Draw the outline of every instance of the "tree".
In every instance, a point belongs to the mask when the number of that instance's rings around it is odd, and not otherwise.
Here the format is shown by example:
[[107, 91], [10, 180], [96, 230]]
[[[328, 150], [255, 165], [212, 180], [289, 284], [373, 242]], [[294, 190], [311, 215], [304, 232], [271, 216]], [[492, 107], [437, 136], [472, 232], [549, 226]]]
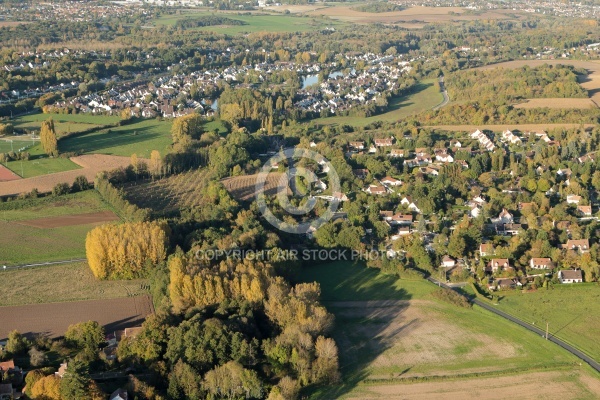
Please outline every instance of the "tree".
[[35, 347], [33, 347], [29, 350], [30, 360], [30, 364], [35, 367], [38, 367], [45, 364], [48, 360], [46, 354]]
[[208, 392], [217, 398], [238, 398], [242, 397], [249, 398], [258, 398], [262, 396], [263, 389], [262, 384], [256, 372], [251, 370], [246, 369], [240, 364], [234, 361], [231, 361], [210, 371], [205, 375], [204, 382], [204, 386]]
[[70, 325], [65, 335], [65, 339], [70, 342], [71, 342], [81, 349], [87, 348], [88, 349], [96, 350], [104, 340], [104, 329], [95, 321], [88, 321]]
[[14, 330], [9, 333], [7, 342], [6, 347], [6, 351], [14, 355], [20, 354], [26, 351], [28, 347], [28, 343], [26, 338], [17, 331]]
[[37, 380], [31, 389], [31, 394], [34, 399], [51, 400], [60, 400], [67, 397], [61, 397], [61, 387], [62, 381], [58, 376], [54, 375], [49, 375]]
[[87, 366], [79, 360], [74, 360], [69, 363], [66, 371], [60, 382], [60, 395], [63, 399], [78, 400], [89, 400], [90, 396], [89, 395], [90, 380]]
[[90, 188], [90, 185], [88, 180], [85, 176], [81, 175], [81, 176], [76, 177], [71, 187], [71, 191], [74, 193], [84, 191]]
[[326, 338], [322, 336], [319, 336], [316, 341], [315, 346], [315, 350], [316, 358], [312, 366], [313, 372], [313, 381], [318, 382], [326, 382], [329, 384], [336, 383], [340, 379], [338, 360], [338, 350], [334, 340], [330, 338]]
[[58, 156], [58, 144], [53, 120], [51, 118], [42, 122], [40, 133], [40, 137], [41, 143], [45, 153], [50, 156], [54, 157]]
[[54, 187], [52, 192], [53, 196], [59, 196], [63, 195], [68, 194], [70, 190], [70, 186], [66, 183], [59, 183], [54, 186]]
[[150, 160], [150, 172], [153, 177], [158, 177], [162, 175], [163, 169], [163, 162], [160, 154], [157, 150], [153, 150], [151, 153]]

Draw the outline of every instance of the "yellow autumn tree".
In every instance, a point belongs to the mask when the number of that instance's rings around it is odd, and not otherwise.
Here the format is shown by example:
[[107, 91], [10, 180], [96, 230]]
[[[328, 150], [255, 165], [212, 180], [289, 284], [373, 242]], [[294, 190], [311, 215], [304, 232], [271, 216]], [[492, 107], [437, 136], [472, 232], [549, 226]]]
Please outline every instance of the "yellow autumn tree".
[[41, 379], [36, 382], [31, 390], [32, 397], [33, 399], [54, 400], [61, 400], [60, 389], [60, 378], [55, 375], [50, 375]]
[[144, 276], [148, 268], [165, 260], [166, 256], [167, 228], [165, 224], [154, 222], [134, 222], [117, 225], [108, 224], [97, 227], [88, 233], [86, 239], [86, 253], [89, 266], [97, 279], [131, 279]]
[[40, 133], [40, 137], [41, 143], [45, 153], [50, 156], [54, 157], [58, 156], [58, 144], [53, 120], [51, 118], [42, 122]]
[[163, 162], [160, 154], [157, 150], [153, 150], [151, 153], [150, 158], [150, 172], [153, 177], [159, 177], [163, 172]]

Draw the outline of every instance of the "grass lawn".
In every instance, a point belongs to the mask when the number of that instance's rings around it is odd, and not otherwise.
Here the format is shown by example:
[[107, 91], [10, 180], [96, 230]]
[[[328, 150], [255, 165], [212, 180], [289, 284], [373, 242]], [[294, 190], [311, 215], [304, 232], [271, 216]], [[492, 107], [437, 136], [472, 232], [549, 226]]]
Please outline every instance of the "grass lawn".
[[19, 224], [18, 221], [48, 217], [53, 217], [65, 215], [73, 215], [108, 210], [109, 208], [95, 191], [88, 191], [80, 193], [67, 195], [56, 199], [51, 197], [32, 200], [24, 200], [5, 203], [0, 203], [0, 254], [0, 264], [18, 264], [43, 261], [51, 261], [85, 257], [85, 238], [88, 231], [99, 224], [98, 223], [68, 226], [48, 229], [43, 229]]
[[143, 280], [115, 281], [100, 281], [95, 279], [87, 263], [76, 263], [70, 264], [58, 265], [17, 270], [0, 271], [0, 291], [4, 294], [0, 299], [0, 306], [5, 306], [85, 300], [118, 298], [147, 293], [147, 281]]
[[58, 138], [63, 134], [76, 132], [89, 129], [98, 126], [112, 124], [119, 121], [121, 117], [115, 116], [99, 116], [84, 114], [53, 114], [33, 113], [14, 118], [11, 122], [18, 128], [26, 128], [39, 130], [42, 122], [50, 118], [53, 119]]
[[377, 270], [368, 269], [360, 263], [337, 262], [305, 268], [300, 275], [302, 281], [318, 281], [321, 285], [323, 303], [337, 317], [333, 335], [340, 350], [340, 362], [343, 378], [342, 385], [318, 389], [310, 394], [312, 398], [360, 398], [365, 387], [425, 378], [446, 377], [475, 379], [474, 374], [494, 376], [531, 370], [564, 369], [578, 365], [577, 359], [555, 345], [522, 328], [478, 307], [465, 309], [437, 300], [430, 295], [437, 287], [426, 281], [409, 281], [379, 274]]
[[341, 125], [363, 126], [377, 121], [394, 122], [413, 114], [428, 110], [443, 102], [443, 97], [433, 79], [422, 81], [418, 86], [415, 93], [405, 96], [390, 99], [389, 108], [387, 112], [366, 118], [350, 116], [338, 116], [315, 119], [311, 121], [318, 124], [332, 125], [330, 124]]
[[587, 284], [555, 285], [548, 290], [543, 289], [530, 293], [522, 293], [518, 291], [502, 292], [497, 308], [516, 316], [543, 329], [547, 326], [545, 322], [549, 322], [549, 333], [562, 339], [588, 354], [597, 360], [600, 359], [600, 321], [598, 317], [600, 313], [600, 285]]
[[[59, 172], [67, 171], [80, 168], [79, 166], [68, 159], [59, 157], [55, 158], [49, 158], [44, 152], [40, 143], [36, 142], [37, 144], [25, 150], [30, 153], [30, 159], [27, 161], [12, 161], [5, 164], [6, 168], [7, 167], [20, 176], [26, 178]], [[15, 149], [18, 142], [15, 142]], [[30, 141], [25, 143], [31, 143]]]
[[231, 12], [199, 11], [190, 11], [177, 15], [165, 15], [154, 21], [157, 26], [166, 25], [171, 26], [175, 24], [179, 19], [215, 15], [245, 22], [245, 25], [219, 25], [194, 28], [192, 30], [201, 30], [225, 34], [237, 35], [237, 34], [257, 32], [301, 32], [312, 31], [330, 26], [338, 26], [344, 24], [340, 22], [328, 20], [318, 17], [301, 17], [289, 15], [267, 15], [251, 14], [243, 15]]
[[110, 129], [110, 132], [104, 130], [76, 137], [67, 138], [59, 142], [59, 151], [64, 152], [95, 153], [123, 156], [130, 156], [135, 153], [139, 158], [149, 158], [152, 151], [157, 150], [163, 155], [167, 152], [167, 148], [172, 144], [170, 131], [171, 125], [171, 121], [161, 121], [154, 119], [149, 119]]

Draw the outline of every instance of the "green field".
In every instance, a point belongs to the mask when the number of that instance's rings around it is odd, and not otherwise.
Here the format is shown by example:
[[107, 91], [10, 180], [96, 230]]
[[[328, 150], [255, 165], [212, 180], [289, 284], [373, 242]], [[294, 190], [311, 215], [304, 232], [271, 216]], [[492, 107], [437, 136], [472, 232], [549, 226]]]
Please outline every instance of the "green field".
[[323, 303], [337, 317], [333, 335], [340, 350], [340, 363], [343, 376], [343, 384], [311, 393], [312, 398], [361, 398], [361, 393], [370, 385], [381, 385], [442, 376], [465, 377], [473, 378], [472, 374], [495, 376], [537, 370], [572, 368], [578, 360], [557, 346], [518, 326], [478, 307], [465, 309], [437, 300], [430, 295], [437, 287], [425, 280], [407, 281], [379, 274], [377, 270], [368, 269], [361, 264], [338, 262], [305, 268], [300, 275], [302, 281], [317, 281], [321, 283]]
[[51, 118], [53, 119], [58, 138], [64, 134], [78, 132], [99, 126], [117, 123], [121, 118], [117, 116], [99, 116], [84, 114], [51, 114], [35, 113], [21, 116], [14, 118], [11, 122], [18, 128], [30, 129], [39, 131], [42, 122]]
[[108, 205], [104, 203], [96, 191], [88, 191], [57, 198], [44, 198], [32, 200], [23, 200], [6, 203], [0, 203], [0, 253], [0, 264], [6, 264], [10, 265], [43, 261], [51, 261], [85, 257], [84, 243], [87, 232], [99, 224], [75, 225], [49, 229], [43, 229], [19, 224], [18, 221], [32, 219], [89, 213], [99, 211], [109, 210]]
[[139, 158], [149, 158], [152, 150], [158, 150], [163, 156], [171, 144], [170, 121], [161, 121], [154, 119], [144, 120], [123, 126], [75, 137], [67, 138], [59, 142], [59, 152], [96, 153], [123, 156], [130, 156], [135, 153]]
[[556, 336], [573, 345], [598, 360], [600, 359], [600, 321], [598, 317], [600, 313], [600, 285], [589, 283], [591, 284], [555, 285], [548, 290], [542, 289], [532, 293], [522, 293], [518, 291], [501, 292], [498, 308], [523, 320], [544, 329], [546, 328], [546, 322], [549, 322], [549, 333]]
[[117, 298], [147, 293], [147, 281], [143, 280], [115, 281], [99, 281], [95, 279], [87, 263], [76, 263], [70, 264], [58, 265], [17, 270], [0, 271], [0, 292], [4, 293], [0, 300], [0, 306], [9, 306], [29, 304]]
[[[68, 159], [59, 157], [55, 158], [49, 158], [44, 152], [41, 145], [39, 142], [34, 146], [29, 148], [26, 151], [30, 153], [30, 159], [27, 161], [10, 161], [4, 165], [23, 178], [28, 178], [36, 176], [71, 170], [80, 168], [79, 166]], [[15, 142], [16, 147], [17, 142]]]
[[277, 14], [273, 15], [269, 14], [249, 14], [243, 15], [231, 12], [199, 11], [189, 11], [178, 15], [165, 15], [154, 21], [157, 26], [163, 25], [172, 26], [180, 19], [216, 15], [236, 20], [244, 21], [246, 25], [216, 26], [209, 26], [193, 28], [195, 30], [201, 30], [234, 35], [243, 33], [264, 32], [303, 32], [316, 30], [331, 26], [340, 26], [342, 22], [313, 17], [303, 17]]
[[435, 80], [424, 80], [418, 86], [415, 93], [405, 96], [391, 99], [389, 105], [389, 111], [368, 118], [349, 116], [338, 116], [313, 119], [313, 123], [328, 125], [342, 125], [363, 126], [377, 121], [390, 122], [394, 122], [420, 112], [431, 109], [439, 104], [443, 101], [443, 96], [435, 83]]

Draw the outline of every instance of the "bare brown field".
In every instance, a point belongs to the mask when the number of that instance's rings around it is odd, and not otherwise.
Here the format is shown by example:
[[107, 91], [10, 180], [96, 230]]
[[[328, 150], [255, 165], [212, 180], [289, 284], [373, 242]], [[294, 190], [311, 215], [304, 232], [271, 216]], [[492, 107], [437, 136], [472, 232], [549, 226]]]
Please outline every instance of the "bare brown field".
[[323, 8], [307, 12], [308, 15], [321, 15], [336, 19], [358, 23], [376, 23], [399, 24], [407, 23], [421, 25], [428, 23], [474, 20], [483, 19], [496, 19], [500, 20], [509, 19], [513, 19], [514, 11], [504, 10], [497, 10], [484, 13], [480, 15], [466, 14], [467, 10], [459, 7], [424, 7], [422, 6], [412, 7], [405, 10], [381, 13], [370, 13], [353, 10], [354, 5], [338, 6]]
[[286, 4], [279, 6], [272, 6], [264, 7], [264, 10], [272, 11], [277, 12], [282, 12], [286, 10], [289, 10], [291, 14], [303, 13], [325, 8], [325, 6], [321, 5], [296, 5]]
[[23, 21], [0, 21], [0, 27], [11, 27], [20, 25], [24, 24], [28, 24], [31, 22]]
[[507, 376], [438, 382], [403, 384], [364, 385], [359, 387], [349, 396], [341, 397], [348, 400], [393, 399], [403, 399], [428, 400], [433, 399], [456, 400], [471, 399], [504, 400], [508, 398], [516, 400], [543, 399], [595, 399], [600, 398], [600, 388], [597, 379], [593, 378], [584, 371], [577, 370], [573, 371], [556, 371], [525, 373], [517, 376]]
[[140, 325], [146, 317], [154, 312], [150, 296], [136, 296], [132, 297], [101, 300], [16, 306], [6, 307], [0, 307], [0, 338], [6, 338], [10, 331], [15, 330], [27, 335], [40, 334], [46, 335], [52, 338], [62, 336], [71, 324], [93, 320], [104, 326], [106, 331], [112, 331]]
[[0, 165], [0, 182], [3, 182], [17, 180], [21, 179], [21, 177], [2, 165]]
[[590, 98], [596, 105], [600, 105], [600, 62], [596, 61], [590, 61], [568, 60], [559, 59], [557, 60], [520, 60], [505, 62], [481, 67], [478, 69], [491, 69], [499, 67], [504, 68], [520, 68], [524, 66], [537, 67], [545, 64], [554, 65], [560, 64], [567, 65], [572, 65], [579, 68], [585, 68], [588, 72], [588, 76], [580, 80], [580, 85], [585, 89], [589, 91]]
[[57, 183], [65, 183], [72, 184], [76, 177], [83, 175], [90, 181], [93, 181], [99, 172], [106, 171], [130, 165], [130, 158], [126, 157], [96, 154], [71, 157], [71, 161], [82, 167], [82, 169], [73, 170], [46, 175], [6, 182], [0, 182], [0, 196], [8, 195], [12, 195], [29, 192], [36, 188], [40, 193], [51, 192]]
[[[529, 131], [546, 131], [559, 128], [569, 129], [574, 128], [578, 128], [582, 126], [582, 124], [564, 123], [557, 123], [553, 124], [515, 124], [493, 125], [443, 125], [427, 126], [427, 128], [449, 131], [460, 131], [469, 133], [478, 129], [483, 130], [488, 130], [496, 132], [501, 132], [507, 130], [517, 130], [522, 132]], [[583, 124], [583, 127], [586, 129], [593, 128], [594, 124]]]
[[[257, 194], [255, 186], [258, 180], [259, 174], [247, 175], [227, 178], [221, 181], [229, 193], [237, 200], [247, 201], [255, 198]], [[264, 187], [266, 195], [273, 195], [277, 193], [277, 189], [280, 178], [284, 175], [281, 173], [269, 173], [266, 183]]]
[[19, 221], [14, 223], [28, 226], [45, 229], [69, 226], [82, 225], [97, 223], [116, 221], [121, 219], [111, 211], [102, 211], [100, 212], [60, 216]]
[[576, 109], [595, 108], [599, 107], [589, 98], [537, 98], [535, 99], [528, 99], [524, 102], [513, 106], [516, 108], [521, 108], [525, 109], [538, 108], [565, 109]]

